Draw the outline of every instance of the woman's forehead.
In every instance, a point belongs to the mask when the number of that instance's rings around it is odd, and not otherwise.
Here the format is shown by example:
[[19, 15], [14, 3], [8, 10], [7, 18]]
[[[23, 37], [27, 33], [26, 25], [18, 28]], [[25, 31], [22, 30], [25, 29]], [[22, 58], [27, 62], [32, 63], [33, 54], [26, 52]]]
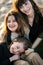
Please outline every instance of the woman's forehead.
[[20, 7], [26, 3], [31, 2], [29, 0], [25, 0], [20, 2], [19, 3], [19, 7]]

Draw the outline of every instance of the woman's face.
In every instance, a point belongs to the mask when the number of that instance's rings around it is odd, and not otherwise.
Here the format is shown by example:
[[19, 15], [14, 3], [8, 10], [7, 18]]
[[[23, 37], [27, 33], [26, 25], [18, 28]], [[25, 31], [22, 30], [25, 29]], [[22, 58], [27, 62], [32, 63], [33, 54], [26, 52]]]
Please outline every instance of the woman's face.
[[27, 1], [23, 4], [22, 4], [20, 8], [19, 8], [21, 12], [26, 13], [24, 14], [28, 15], [32, 14], [32, 10], [33, 10], [31, 2], [29, 0], [25, 0]]
[[17, 21], [16, 21], [14, 16], [12, 15], [8, 17], [7, 26], [10, 31], [14, 32], [18, 29], [18, 25]]

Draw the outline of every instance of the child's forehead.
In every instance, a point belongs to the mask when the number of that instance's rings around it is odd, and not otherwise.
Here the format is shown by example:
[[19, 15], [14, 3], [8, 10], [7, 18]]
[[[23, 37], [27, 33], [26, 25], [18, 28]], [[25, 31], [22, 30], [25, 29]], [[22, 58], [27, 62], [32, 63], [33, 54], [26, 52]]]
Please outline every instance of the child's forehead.
[[15, 43], [18, 44], [22, 44], [22, 42], [13, 42], [15, 45]]
[[13, 42], [14, 45], [19, 45], [17, 46], [21, 45], [24, 45], [23, 42]]
[[12, 42], [15, 44], [20, 44], [20, 42]]

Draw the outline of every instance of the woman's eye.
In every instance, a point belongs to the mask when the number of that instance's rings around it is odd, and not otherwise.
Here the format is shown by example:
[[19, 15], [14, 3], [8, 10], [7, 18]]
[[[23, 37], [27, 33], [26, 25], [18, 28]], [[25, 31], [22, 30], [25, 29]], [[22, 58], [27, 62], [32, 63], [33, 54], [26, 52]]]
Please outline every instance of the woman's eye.
[[22, 9], [22, 7], [21, 5], [19, 9]]
[[27, 2], [24, 4], [27, 5]]

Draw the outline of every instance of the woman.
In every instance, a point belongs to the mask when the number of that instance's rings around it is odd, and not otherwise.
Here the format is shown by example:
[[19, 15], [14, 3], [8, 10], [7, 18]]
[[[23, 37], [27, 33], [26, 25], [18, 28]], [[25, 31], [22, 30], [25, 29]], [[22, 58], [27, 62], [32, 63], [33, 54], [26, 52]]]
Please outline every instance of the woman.
[[[18, 60], [19, 59], [19, 56], [18, 55], [14, 55], [10, 53], [10, 51], [9, 51], [9, 46], [10, 46], [11, 41], [15, 38], [24, 34], [24, 31], [22, 27], [23, 27], [23, 25], [22, 22], [20, 22], [21, 21], [20, 14], [12, 11], [7, 14], [7, 16], [5, 17], [5, 21], [3, 22], [3, 25], [0, 31], [0, 65], [13, 65], [13, 62], [11, 61]], [[20, 23], [21, 23], [21, 24]], [[22, 26], [22, 27], [21, 27]]]
[[[15, 9], [13, 10], [16, 11], [16, 12], [20, 11], [18, 12], [22, 12], [20, 13], [22, 14], [24, 19], [28, 18], [28, 21], [26, 21], [30, 26], [30, 28], [29, 33], [28, 32], [28, 29], [27, 31], [28, 28], [26, 28], [27, 32], [26, 33], [28, 33], [27, 35], [25, 36], [29, 36], [26, 38], [30, 39], [30, 40], [32, 43], [33, 45], [34, 42], [43, 30], [43, 18], [37, 6], [34, 2], [33, 0], [14, 0], [13, 3], [13, 8], [15, 7], [17, 9], [15, 10]], [[43, 52], [41, 53], [38, 52], [42, 52], [40, 51], [42, 50], [38, 51], [37, 50], [35, 47], [36, 50], [34, 51], [37, 51], [42, 58], [43, 58], [43, 56], [41, 55]], [[18, 11], [17, 11], [16, 10], [18, 10]], [[40, 48], [41, 48], [41, 47], [40, 46]], [[42, 48], [43, 50], [43, 47]], [[39, 49], [38, 48], [38, 50], [39, 50]]]
[[28, 36], [30, 37], [27, 37], [31, 40], [32, 44], [41, 32], [42, 32], [43, 28], [43, 18], [40, 12], [39, 11], [38, 7], [36, 5], [33, 0], [14, 0], [13, 3], [13, 5], [14, 11], [19, 12], [17, 11], [21, 12], [24, 18], [24, 19], [28, 18], [28, 21], [26, 21], [30, 26], [30, 30]]

